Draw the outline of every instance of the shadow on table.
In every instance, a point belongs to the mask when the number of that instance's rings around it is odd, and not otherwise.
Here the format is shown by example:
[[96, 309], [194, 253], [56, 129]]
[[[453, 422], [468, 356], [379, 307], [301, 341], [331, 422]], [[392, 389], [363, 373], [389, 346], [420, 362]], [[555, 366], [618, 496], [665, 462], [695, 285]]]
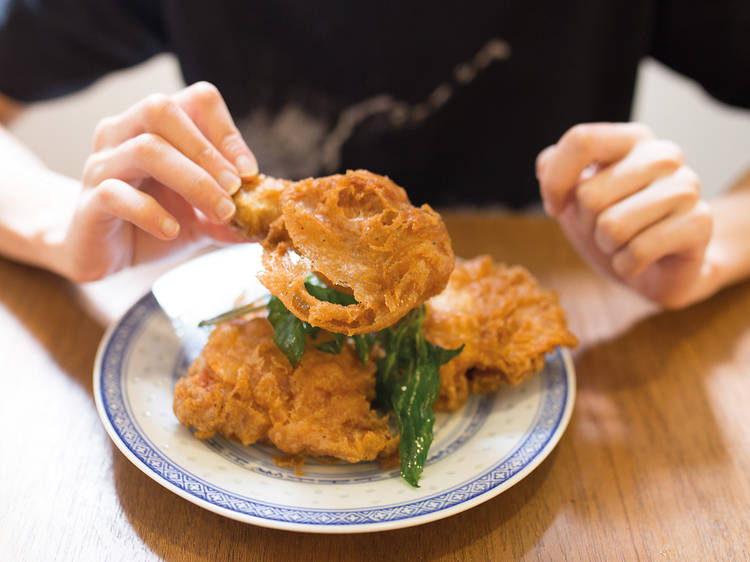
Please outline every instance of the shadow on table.
[[[464, 559], [488, 560], [499, 553], [506, 553], [508, 558], [516, 559], [535, 544], [553, 520], [560, 505], [550, 503], [550, 498], [559, 498], [547, 476], [560, 465], [555, 451], [528, 477], [499, 496], [463, 513], [422, 526], [376, 533], [339, 535], [325, 535], [274, 530], [234, 521], [207, 511], [177, 496], [153, 481], [135, 467], [113, 447], [113, 462], [115, 485], [123, 510], [134, 530], [154, 553], [165, 559], [230, 560], [431, 560], [462, 551]], [[523, 521], [523, 532], [513, 528]], [[488, 553], [486, 544], [488, 540], [494, 544]], [[505, 528], [509, 521], [517, 522]]]
[[59, 367], [92, 395], [92, 371], [97, 348], [105, 328], [90, 317], [78, 303], [74, 286], [64, 279], [49, 272], [0, 259], [0, 282], [2, 286], [0, 301], [37, 340], [46, 350]]

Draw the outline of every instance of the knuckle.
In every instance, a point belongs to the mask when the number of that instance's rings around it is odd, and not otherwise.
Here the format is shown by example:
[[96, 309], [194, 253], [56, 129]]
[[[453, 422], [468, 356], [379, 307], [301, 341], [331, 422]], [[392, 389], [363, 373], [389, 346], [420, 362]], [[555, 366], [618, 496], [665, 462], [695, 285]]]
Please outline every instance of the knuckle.
[[696, 223], [696, 226], [704, 237], [710, 237], [713, 232], [714, 224], [714, 217], [710, 207], [706, 202], [701, 200], [696, 205], [694, 209], [694, 219]]
[[163, 140], [156, 135], [148, 133], [142, 133], [133, 139], [133, 150], [135, 159], [142, 164], [148, 163], [159, 157], [162, 150]]
[[244, 142], [241, 135], [237, 130], [233, 130], [224, 136], [220, 144], [222, 150], [230, 154], [235, 154], [244, 150]]
[[576, 196], [580, 206], [589, 211], [597, 214], [601, 209], [602, 204], [600, 195], [598, 189], [587, 183], [585, 183], [579, 187]]
[[648, 258], [648, 245], [644, 242], [642, 238], [635, 238], [626, 247], [625, 251], [628, 255], [632, 264], [637, 267], [644, 263]]
[[672, 172], [679, 169], [683, 165], [685, 160], [683, 151], [676, 143], [666, 140], [654, 140], [647, 143], [644, 148], [648, 151], [648, 157], [652, 168], [659, 171], [668, 172]]
[[110, 131], [114, 123], [114, 117], [105, 117], [98, 122], [94, 129], [93, 136], [93, 145], [95, 150], [105, 145]]
[[698, 175], [695, 171], [690, 168], [686, 166], [683, 166], [678, 170], [680, 182], [684, 185], [689, 187], [699, 196], [701, 189], [701, 183], [700, 179]]
[[695, 207], [695, 211], [699, 216], [706, 217], [713, 217], [713, 213], [712, 213], [710, 205], [704, 200], [700, 200]]
[[97, 183], [97, 179], [101, 172], [103, 165], [104, 155], [98, 151], [90, 155], [86, 160], [84, 164], [82, 176], [82, 181], [84, 185], [91, 185]]
[[219, 158], [219, 154], [217, 150], [213, 146], [209, 145], [200, 150], [197, 156], [197, 164], [203, 168], [212, 166]]
[[580, 150], [588, 150], [592, 142], [594, 134], [594, 124], [576, 124], [568, 130], [562, 137], [561, 142], [569, 145], [575, 149]]
[[144, 120], [147, 125], [152, 127], [160, 122], [170, 111], [174, 111], [176, 107], [175, 103], [167, 96], [163, 94], [152, 94], [145, 99], [143, 105], [143, 114]]
[[205, 81], [199, 81], [190, 86], [189, 89], [192, 96], [200, 103], [210, 104], [215, 102], [221, 98], [218, 88], [212, 83]]
[[610, 215], [606, 214], [602, 214], [596, 219], [595, 234], [595, 239], [602, 249], [606, 251], [612, 251], [619, 245], [623, 238], [622, 229], [620, 222]]
[[113, 208], [117, 200], [117, 194], [113, 187], [112, 182], [105, 180], [99, 184], [94, 191], [96, 199], [101, 207], [108, 210]]
[[679, 206], [689, 208], [694, 207], [700, 200], [700, 195], [693, 185], [686, 183], [680, 183], [673, 196], [676, 206]]
[[682, 148], [675, 142], [668, 140], [661, 139], [656, 141], [657, 145], [662, 152], [665, 158], [675, 162], [683, 163], [685, 158]]

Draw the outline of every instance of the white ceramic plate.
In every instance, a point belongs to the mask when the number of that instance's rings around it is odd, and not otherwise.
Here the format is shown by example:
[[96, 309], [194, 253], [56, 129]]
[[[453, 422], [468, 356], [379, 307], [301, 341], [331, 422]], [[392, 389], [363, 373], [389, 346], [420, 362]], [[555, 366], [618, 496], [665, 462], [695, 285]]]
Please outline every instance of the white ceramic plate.
[[[160, 301], [151, 292], [139, 300], [106, 333], [100, 345], [94, 372], [94, 392], [98, 411], [107, 432], [126, 457], [151, 478], [182, 497], [213, 512], [248, 523], [289, 530], [325, 533], [371, 532], [418, 525], [464, 511], [495, 496], [514, 485], [536, 468], [556, 445], [569, 421], [574, 401], [576, 379], [568, 352], [561, 349], [549, 356], [542, 374], [515, 388], [505, 388], [493, 395], [473, 396], [460, 412], [437, 415], [434, 440], [419, 487], [413, 489], [400, 478], [397, 470], [382, 470], [374, 463], [330, 465], [307, 461], [304, 476], [296, 476], [292, 468], [280, 468], [273, 463], [274, 449], [260, 445], [247, 447], [219, 436], [206, 440], [197, 439], [177, 421], [172, 411], [172, 394], [175, 381], [185, 373], [191, 359], [198, 353], [207, 334], [190, 329], [195, 320], [226, 310], [239, 293], [231, 287], [244, 286], [249, 301], [263, 291], [252, 274], [257, 269], [259, 251], [251, 246], [239, 246], [205, 255], [175, 269], [154, 285]], [[170, 317], [184, 328], [178, 337]]]

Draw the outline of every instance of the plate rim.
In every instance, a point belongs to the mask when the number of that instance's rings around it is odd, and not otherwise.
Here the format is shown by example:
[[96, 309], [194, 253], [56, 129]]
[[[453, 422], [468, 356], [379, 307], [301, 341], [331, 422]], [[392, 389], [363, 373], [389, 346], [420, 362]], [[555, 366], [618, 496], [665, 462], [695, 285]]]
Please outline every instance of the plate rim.
[[[157, 483], [186, 500], [207, 510], [231, 519], [264, 527], [290, 531], [324, 534], [345, 534], [378, 532], [421, 525], [458, 514], [495, 497], [520, 482], [541, 464], [558, 444], [568, 425], [574, 408], [576, 393], [576, 379], [573, 361], [569, 350], [565, 348], [556, 348], [562, 360], [566, 390], [566, 399], [557, 425], [545, 443], [533, 458], [507, 480], [465, 501], [427, 513], [398, 519], [375, 522], [330, 525], [310, 523], [298, 523], [260, 517], [223, 507], [192, 494], [169, 481], [136, 456], [117, 432], [105, 408], [102, 396], [102, 359], [114, 334], [125, 318], [136, 306], [154, 295], [149, 291], [131, 305], [121, 316], [109, 325], [98, 346], [93, 369], [93, 389], [97, 413], [108, 435], [119, 451], [140, 470]], [[159, 454], [164, 453], [155, 446]]]

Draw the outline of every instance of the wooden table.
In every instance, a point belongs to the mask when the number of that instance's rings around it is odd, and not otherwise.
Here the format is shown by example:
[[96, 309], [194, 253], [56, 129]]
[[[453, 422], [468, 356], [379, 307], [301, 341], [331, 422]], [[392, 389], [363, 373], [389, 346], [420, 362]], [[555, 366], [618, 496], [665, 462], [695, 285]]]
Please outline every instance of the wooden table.
[[526, 265], [546, 285], [558, 290], [581, 344], [574, 354], [578, 377], [578, 399], [570, 426], [555, 451], [525, 480], [500, 496], [464, 513], [419, 527], [375, 534], [330, 536], [284, 532], [239, 523], [210, 513], [174, 495], [141, 473], [112, 445], [97, 417], [92, 394], [92, 364], [104, 327], [81, 306], [74, 287], [48, 273], [0, 260], [0, 363], [2, 367], [0, 495], [0, 559], [7, 560], [357, 560], [372, 559], [439, 560], [567, 559], [746, 560], [750, 557], [750, 283], [734, 287], [703, 303], [680, 312], [660, 312], [625, 290], [596, 276], [581, 263], [553, 223], [540, 217], [482, 213], [453, 213], [445, 215], [459, 256], [488, 252], [497, 259]]

